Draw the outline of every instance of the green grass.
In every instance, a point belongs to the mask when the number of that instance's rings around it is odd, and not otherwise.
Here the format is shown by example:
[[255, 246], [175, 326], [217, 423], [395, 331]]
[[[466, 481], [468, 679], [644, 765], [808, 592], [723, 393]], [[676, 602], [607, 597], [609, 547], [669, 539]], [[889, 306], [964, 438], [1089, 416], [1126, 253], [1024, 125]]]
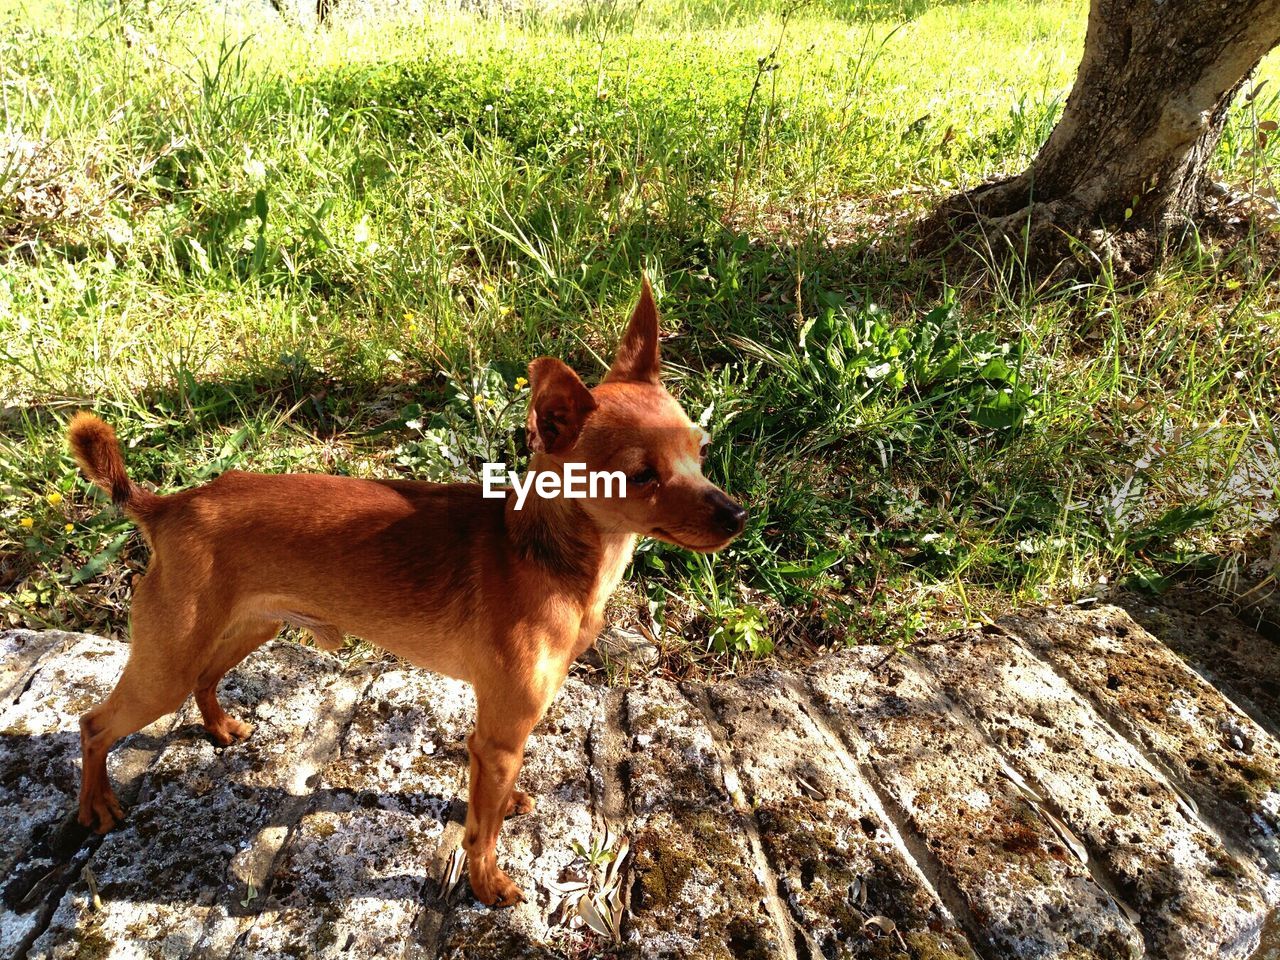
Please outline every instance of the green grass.
[[[958, 285], [941, 263], [909, 256], [910, 220], [951, 191], [1024, 166], [1053, 127], [1079, 59], [1084, 3], [814, 3], [786, 16], [774, 3], [603, 3], [506, 19], [444, 12], [397, 21], [343, 22], [319, 34], [197, 6], [0, 1], [0, 594], [7, 621], [121, 632], [127, 617], [127, 574], [146, 563], [139, 537], [78, 478], [61, 439], [70, 412], [91, 405], [117, 425], [135, 477], [170, 490], [233, 468], [473, 479], [484, 458], [522, 458], [522, 365], [542, 352], [563, 356], [588, 378], [601, 374], [645, 268], [656, 280], [670, 336], [664, 347], [672, 389], [715, 434], [709, 472], [751, 508], [747, 534], [714, 560], [646, 542], [614, 610], [619, 619], [657, 627], [672, 669], [848, 642], [892, 642], [1039, 598], [1070, 597], [1127, 577], [1152, 585], [1187, 561], [1238, 556], [1265, 523], [1280, 472], [1276, 420], [1280, 306], [1274, 235], [1254, 229], [1228, 248], [1205, 241], [1137, 290], [1110, 281], [1041, 290], [1006, 259], [981, 286]], [[1273, 55], [1233, 114], [1218, 162], [1228, 184], [1274, 191], [1279, 138], [1264, 135], [1280, 112], [1280, 60]]]

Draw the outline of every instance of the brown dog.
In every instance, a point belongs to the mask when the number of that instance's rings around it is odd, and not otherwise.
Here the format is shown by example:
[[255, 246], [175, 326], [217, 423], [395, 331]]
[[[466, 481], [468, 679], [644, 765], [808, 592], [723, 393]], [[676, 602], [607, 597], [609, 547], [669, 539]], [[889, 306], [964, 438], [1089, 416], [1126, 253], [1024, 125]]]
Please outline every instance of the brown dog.
[[358, 635], [419, 666], [471, 682], [477, 698], [476, 726], [469, 738], [470, 789], [464, 841], [473, 892], [485, 904], [510, 905], [523, 897], [495, 860], [496, 840], [505, 815], [532, 810], [532, 798], [514, 787], [527, 737], [560, 688], [572, 661], [595, 641], [608, 597], [624, 573], [638, 535], [655, 537], [696, 551], [718, 551], [743, 530], [746, 512], [701, 474], [707, 438], [659, 382], [658, 313], [647, 280], [614, 362], [603, 382], [591, 390], [560, 360], [539, 357], [529, 366], [530, 471], [564, 475], [567, 463], [584, 463], [588, 471], [621, 471], [627, 478], [624, 497], [575, 499], [530, 496], [517, 511], [514, 494], [486, 499], [477, 485], [229, 472], [207, 485], [162, 497], [131, 482], [112, 428], [91, 414], [77, 414], [69, 429], [70, 445], [84, 472], [139, 524], [153, 551], [148, 571], [134, 581], [130, 659], [112, 695], [81, 717], [83, 767], [79, 821], [104, 833], [124, 814], [107, 778], [106, 753], [117, 740], [176, 710], [193, 690], [207, 730], [223, 746], [250, 733], [248, 725], [225, 714], [215, 694], [221, 677], [288, 623], [310, 630], [320, 645], [336, 650], [344, 633]]

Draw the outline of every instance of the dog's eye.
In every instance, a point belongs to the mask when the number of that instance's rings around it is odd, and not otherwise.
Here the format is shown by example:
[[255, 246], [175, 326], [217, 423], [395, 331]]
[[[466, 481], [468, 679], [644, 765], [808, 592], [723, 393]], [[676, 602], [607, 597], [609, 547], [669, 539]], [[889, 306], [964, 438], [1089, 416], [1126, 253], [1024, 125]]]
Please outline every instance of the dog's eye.
[[648, 485], [657, 479], [657, 472], [652, 468], [647, 468], [629, 476], [628, 481], [629, 485], [639, 487]]

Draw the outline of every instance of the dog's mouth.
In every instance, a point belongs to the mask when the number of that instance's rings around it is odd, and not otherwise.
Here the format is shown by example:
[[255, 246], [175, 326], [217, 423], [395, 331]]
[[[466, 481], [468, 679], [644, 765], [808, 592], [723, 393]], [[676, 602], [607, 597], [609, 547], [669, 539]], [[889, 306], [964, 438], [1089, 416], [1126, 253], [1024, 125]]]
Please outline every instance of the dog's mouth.
[[736, 534], [718, 541], [700, 544], [687, 541], [675, 536], [663, 528], [655, 527], [650, 532], [650, 536], [666, 541], [687, 550], [703, 553], [714, 553], [720, 551], [736, 538]]

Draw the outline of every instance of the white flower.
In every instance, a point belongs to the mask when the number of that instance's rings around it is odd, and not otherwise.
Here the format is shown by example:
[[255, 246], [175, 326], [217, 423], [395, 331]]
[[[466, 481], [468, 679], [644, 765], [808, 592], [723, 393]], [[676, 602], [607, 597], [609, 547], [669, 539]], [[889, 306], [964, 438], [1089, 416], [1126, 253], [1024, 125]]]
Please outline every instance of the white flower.
[[129, 223], [119, 217], [114, 217], [105, 222], [104, 229], [109, 243], [116, 246], [126, 246], [133, 240], [133, 230]]
[[265, 180], [266, 174], [266, 167], [264, 162], [258, 159], [252, 158], [246, 160], [243, 166], [244, 172], [252, 182], [259, 183]]
[[370, 234], [367, 218], [363, 218], [355, 226], [353, 230], [352, 237], [355, 243], [360, 244], [364, 244], [368, 242]]

